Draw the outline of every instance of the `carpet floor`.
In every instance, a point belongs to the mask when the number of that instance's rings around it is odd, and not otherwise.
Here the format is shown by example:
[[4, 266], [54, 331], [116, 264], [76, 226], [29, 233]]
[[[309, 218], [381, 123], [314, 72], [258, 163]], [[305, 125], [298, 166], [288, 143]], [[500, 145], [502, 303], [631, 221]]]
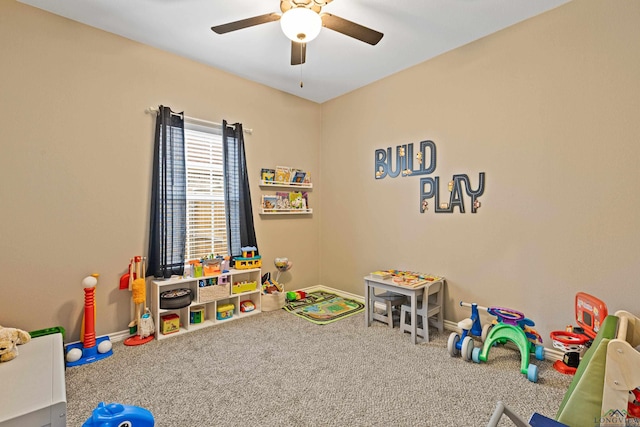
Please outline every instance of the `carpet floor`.
[[[157, 426], [390, 426], [486, 426], [499, 399], [527, 420], [534, 411], [553, 418], [572, 378], [555, 372], [550, 361], [531, 360], [539, 367], [539, 381], [533, 384], [519, 371], [520, 356], [517, 350], [499, 347], [492, 349], [486, 363], [477, 364], [449, 356], [446, 347], [449, 331], [439, 335], [432, 327], [430, 343], [410, 344], [410, 336], [377, 321], [369, 328], [364, 326], [364, 312], [326, 325], [317, 325], [278, 309], [237, 321], [232, 320], [216, 326], [135, 347], [124, 346], [122, 342], [113, 343], [113, 356], [96, 363], [68, 368], [66, 374], [68, 426], [81, 426], [99, 402], [115, 402], [144, 407], [153, 413]], [[504, 416], [499, 425], [513, 426]]]

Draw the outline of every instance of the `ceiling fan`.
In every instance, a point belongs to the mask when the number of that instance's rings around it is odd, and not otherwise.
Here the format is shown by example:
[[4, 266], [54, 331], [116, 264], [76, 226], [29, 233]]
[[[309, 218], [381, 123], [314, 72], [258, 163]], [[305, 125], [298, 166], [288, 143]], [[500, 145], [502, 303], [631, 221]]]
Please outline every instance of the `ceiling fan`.
[[216, 34], [223, 34], [257, 25], [280, 20], [283, 31], [291, 41], [291, 65], [299, 65], [304, 63], [306, 59], [306, 43], [314, 39], [320, 31], [321, 27], [325, 27], [374, 46], [384, 37], [382, 33], [328, 13], [321, 13], [322, 8], [333, 0], [281, 0], [280, 5], [281, 13], [270, 13], [211, 27]]

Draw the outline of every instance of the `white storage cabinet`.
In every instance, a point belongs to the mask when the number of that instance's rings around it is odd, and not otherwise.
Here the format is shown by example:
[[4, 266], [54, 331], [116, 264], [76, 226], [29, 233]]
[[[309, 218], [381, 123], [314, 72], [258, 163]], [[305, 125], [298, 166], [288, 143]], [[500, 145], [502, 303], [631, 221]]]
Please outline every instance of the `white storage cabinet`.
[[[165, 280], [152, 280], [152, 311], [156, 328], [155, 336], [158, 340], [169, 338], [182, 334], [255, 315], [261, 313], [261, 272], [259, 268], [242, 270], [232, 269], [227, 273], [197, 277], [173, 278]], [[187, 307], [168, 309], [160, 308], [160, 296], [163, 292], [183, 288], [192, 290], [192, 301]], [[178, 314], [180, 325], [179, 330], [166, 334], [162, 334], [162, 315]], [[206, 280], [211, 278], [218, 282], [225, 281], [230, 284], [224, 293], [218, 288], [212, 297], [211, 286], [203, 288], [199, 287], [199, 280]], [[227, 319], [219, 320], [215, 317], [219, 306], [234, 304], [233, 316]], [[233, 294], [233, 285], [241, 282], [256, 282], [255, 289]], [[204, 314], [204, 319], [199, 323], [190, 323], [190, 310], [201, 308]], [[255, 310], [248, 312], [240, 312], [240, 301], [251, 300], [255, 306]]]

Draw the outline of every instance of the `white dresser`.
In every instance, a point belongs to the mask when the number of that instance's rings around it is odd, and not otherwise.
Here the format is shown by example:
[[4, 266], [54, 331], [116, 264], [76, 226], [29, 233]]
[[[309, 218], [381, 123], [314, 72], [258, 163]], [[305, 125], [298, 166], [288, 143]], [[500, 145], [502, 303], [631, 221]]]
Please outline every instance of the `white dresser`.
[[64, 349], [62, 337], [59, 333], [34, 338], [25, 344], [18, 346], [19, 356], [8, 362], [0, 363], [0, 378], [2, 382], [3, 392], [0, 401], [0, 427], [41, 427], [45, 426], [58, 427], [66, 427], [66, 399]]

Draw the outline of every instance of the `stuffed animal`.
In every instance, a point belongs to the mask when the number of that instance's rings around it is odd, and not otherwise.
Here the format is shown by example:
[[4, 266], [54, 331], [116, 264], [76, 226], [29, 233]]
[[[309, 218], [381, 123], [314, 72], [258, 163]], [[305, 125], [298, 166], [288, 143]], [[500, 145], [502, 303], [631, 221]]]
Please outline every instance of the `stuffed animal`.
[[31, 340], [31, 336], [28, 332], [14, 328], [7, 328], [0, 326], [0, 362], [6, 362], [18, 357], [18, 352], [17, 345], [25, 344]]

